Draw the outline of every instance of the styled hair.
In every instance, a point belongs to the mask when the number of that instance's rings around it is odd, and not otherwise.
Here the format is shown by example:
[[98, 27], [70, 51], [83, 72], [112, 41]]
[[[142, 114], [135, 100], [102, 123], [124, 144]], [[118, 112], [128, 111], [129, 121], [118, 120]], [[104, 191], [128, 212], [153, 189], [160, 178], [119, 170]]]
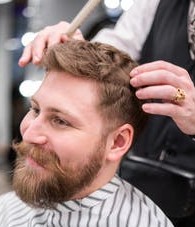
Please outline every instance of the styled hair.
[[141, 107], [142, 103], [135, 95], [135, 89], [129, 83], [130, 79], [129, 74], [132, 69], [137, 65], [127, 54], [109, 45], [97, 42], [71, 40], [64, 43], [55, 45], [48, 49], [44, 55], [42, 64], [46, 69], [48, 71], [56, 71], [69, 73], [73, 76], [93, 81], [97, 87], [99, 99], [98, 109], [105, 123], [105, 130], [111, 130], [123, 124], [128, 123], [132, 125], [134, 129], [134, 140], [135, 140], [145, 124], [147, 116], [143, 111]]

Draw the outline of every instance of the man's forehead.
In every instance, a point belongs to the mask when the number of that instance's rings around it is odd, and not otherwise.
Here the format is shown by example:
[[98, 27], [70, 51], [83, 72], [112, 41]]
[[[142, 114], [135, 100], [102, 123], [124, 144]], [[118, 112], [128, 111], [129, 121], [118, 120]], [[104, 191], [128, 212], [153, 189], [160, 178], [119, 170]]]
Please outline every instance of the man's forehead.
[[85, 113], [87, 116], [87, 112], [93, 113], [97, 112], [97, 108], [96, 108], [99, 103], [99, 97], [97, 89], [96, 84], [89, 80], [87, 80], [77, 77], [72, 76], [69, 74], [62, 72], [58, 72], [52, 71], [48, 72], [44, 79], [44, 80], [39, 89], [32, 98], [38, 102], [43, 105], [51, 109], [65, 109], [74, 111], [76, 113]]
[[56, 102], [58, 99], [67, 101], [70, 100], [79, 104], [84, 103], [94, 105], [96, 102], [98, 98], [98, 93], [96, 87], [91, 81], [85, 80], [75, 77], [63, 75], [63, 76], [52, 74], [46, 76], [38, 90], [35, 94], [34, 97], [36, 97], [40, 96], [45, 97], [45, 101], [49, 99], [56, 99]]

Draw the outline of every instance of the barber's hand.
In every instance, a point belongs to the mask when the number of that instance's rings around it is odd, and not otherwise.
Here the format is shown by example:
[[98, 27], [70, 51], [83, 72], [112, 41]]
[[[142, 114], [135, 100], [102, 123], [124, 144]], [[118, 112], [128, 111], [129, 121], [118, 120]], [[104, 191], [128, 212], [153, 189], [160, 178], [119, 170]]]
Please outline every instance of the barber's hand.
[[138, 89], [135, 95], [140, 99], [147, 101], [143, 104], [143, 110], [148, 113], [152, 114], [165, 115], [171, 117], [175, 122], [182, 132], [191, 135], [195, 135], [195, 88], [193, 83], [187, 71], [180, 67], [167, 62], [161, 61], [157, 61], [150, 63], [144, 64], [137, 67], [130, 73], [130, 84]]
[[[34, 64], [40, 64], [42, 57], [44, 49], [50, 47], [51, 45], [67, 41], [70, 38], [65, 34], [68, 29], [70, 25], [69, 23], [65, 22], [61, 22], [57, 24], [52, 26], [48, 26], [39, 32], [35, 38], [30, 44], [25, 47], [22, 55], [18, 62], [19, 66], [23, 67], [29, 63], [31, 62]], [[84, 39], [82, 34], [80, 30], [77, 30], [73, 36], [71, 38], [75, 39], [82, 40]]]

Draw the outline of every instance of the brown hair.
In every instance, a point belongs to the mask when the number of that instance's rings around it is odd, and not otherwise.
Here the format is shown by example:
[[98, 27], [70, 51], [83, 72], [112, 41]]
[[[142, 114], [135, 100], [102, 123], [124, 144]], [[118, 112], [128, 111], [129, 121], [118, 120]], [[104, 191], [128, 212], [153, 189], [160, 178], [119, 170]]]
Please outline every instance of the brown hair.
[[141, 108], [141, 101], [138, 100], [135, 95], [135, 88], [132, 87], [129, 82], [130, 79], [129, 74], [132, 69], [137, 65], [127, 54], [109, 45], [96, 42], [93, 43], [88, 41], [71, 40], [63, 44], [58, 44], [48, 49], [43, 59], [43, 66], [49, 71], [53, 70], [66, 72], [74, 76], [94, 81], [97, 86], [100, 101], [98, 108], [105, 122], [105, 129], [110, 130], [125, 123], [128, 123], [132, 125], [134, 129], [134, 139], [136, 138], [144, 125], [146, 119], [146, 115]]

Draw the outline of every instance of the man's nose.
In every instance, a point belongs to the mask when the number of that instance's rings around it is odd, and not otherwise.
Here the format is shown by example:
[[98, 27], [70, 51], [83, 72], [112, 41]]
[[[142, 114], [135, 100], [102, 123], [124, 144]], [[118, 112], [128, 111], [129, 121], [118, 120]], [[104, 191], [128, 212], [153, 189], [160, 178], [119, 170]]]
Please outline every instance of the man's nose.
[[35, 144], [43, 145], [47, 143], [47, 138], [45, 125], [43, 123], [38, 117], [30, 122], [23, 132], [22, 136], [23, 140], [24, 141], [28, 143]]

